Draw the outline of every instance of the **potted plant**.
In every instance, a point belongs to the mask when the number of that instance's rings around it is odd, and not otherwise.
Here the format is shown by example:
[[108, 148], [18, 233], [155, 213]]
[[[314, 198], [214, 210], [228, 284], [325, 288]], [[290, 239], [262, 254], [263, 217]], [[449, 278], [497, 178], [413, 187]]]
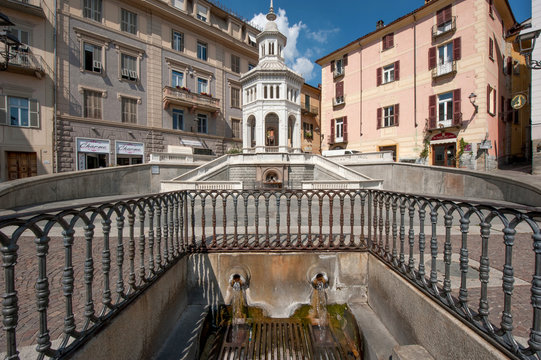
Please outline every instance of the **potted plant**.
[[308, 140], [312, 140], [313, 138], [313, 134], [311, 132], [307, 131], [305, 131], [304, 134], [304, 138]]

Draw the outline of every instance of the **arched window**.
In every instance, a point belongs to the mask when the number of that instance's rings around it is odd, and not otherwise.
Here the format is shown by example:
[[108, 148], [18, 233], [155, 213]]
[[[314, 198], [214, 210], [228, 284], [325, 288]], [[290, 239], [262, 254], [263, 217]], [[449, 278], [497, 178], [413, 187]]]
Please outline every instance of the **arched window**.
[[274, 86], [270, 86], [270, 98], [272, 99], [273, 98]]
[[279, 91], [280, 87], [278, 84], [276, 87], [276, 98], [278, 99], [280, 98], [280, 94]]

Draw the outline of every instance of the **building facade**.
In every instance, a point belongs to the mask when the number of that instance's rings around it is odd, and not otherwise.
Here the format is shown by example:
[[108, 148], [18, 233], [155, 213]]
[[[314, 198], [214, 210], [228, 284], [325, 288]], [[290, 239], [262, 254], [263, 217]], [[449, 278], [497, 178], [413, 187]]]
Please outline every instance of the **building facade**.
[[66, 171], [147, 162], [150, 154], [167, 152], [176, 147], [191, 147], [194, 153], [220, 155], [241, 143], [241, 122], [242, 118], [240, 76], [257, 63], [256, 37], [260, 31], [234, 15], [205, 0], [139, 1], [85, 0], [60, 0], [58, 11], [58, 113], [56, 133], [56, 171]]
[[54, 2], [47, 0], [29, 0], [25, 1], [11, 0], [0, 0], [0, 10], [11, 22], [10, 26], [0, 27], [0, 50], [2, 55], [0, 59], [0, 181], [10, 180], [51, 173], [53, 168], [54, 90], [54, 10]]
[[302, 121], [301, 138], [301, 148], [303, 152], [317, 154], [321, 154], [321, 145], [322, 140], [321, 136], [320, 117], [320, 111], [321, 89], [317, 88], [305, 83], [301, 89], [301, 117]]
[[506, 124], [509, 101], [512, 95], [512, 80], [516, 75], [507, 69], [507, 64], [513, 64], [513, 44], [507, 35], [517, 25], [507, 0], [430, 0], [416, 10], [385, 26], [381, 20], [377, 23], [376, 30], [316, 61], [322, 66], [322, 128], [326, 139], [322, 149], [349, 148], [367, 152], [374, 151], [393, 150], [397, 161], [422, 162], [442, 166], [465, 166], [477, 169], [491, 168], [510, 159], [511, 147], [507, 145], [509, 128]]

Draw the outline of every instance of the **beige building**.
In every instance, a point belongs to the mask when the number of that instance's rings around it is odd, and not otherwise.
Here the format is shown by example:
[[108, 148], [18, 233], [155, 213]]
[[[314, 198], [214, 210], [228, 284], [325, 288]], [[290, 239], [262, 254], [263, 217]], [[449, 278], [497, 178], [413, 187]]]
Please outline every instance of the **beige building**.
[[50, 0], [0, 0], [0, 12], [8, 18], [11, 23], [0, 27], [0, 87], [0, 181], [10, 180], [49, 173], [53, 172], [54, 84], [54, 16], [54, 2]]
[[321, 89], [317, 88], [305, 83], [301, 89], [301, 120], [302, 118], [301, 145], [302, 151], [308, 153], [321, 154], [321, 143], [320, 112]]
[[260, 31], [238, 17], [207, 1], [202, 0], [134, 1], [88, 0], [61, 0], [58, 11], [58, 113], [56, 137], [57, 155], [56, 171], [67, 171], [147, 162], [151, 153], [165, 153], [184, 146], [197, 154], [221, 155], [231, 148], [241, 146], [241, 124], [242, 118], [239, 76], [257, 64], [256, 36]]

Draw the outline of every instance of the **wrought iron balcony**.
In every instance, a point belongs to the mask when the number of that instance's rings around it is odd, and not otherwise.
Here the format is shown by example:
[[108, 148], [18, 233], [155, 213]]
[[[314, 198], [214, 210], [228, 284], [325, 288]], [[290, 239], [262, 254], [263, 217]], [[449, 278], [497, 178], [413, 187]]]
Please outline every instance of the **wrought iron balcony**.
[[340, 106], [345, 104], [345, 96], [340, 96], [342, 97], [337, 97], [333, 98], [333, 106]]
[[449, 34], [451, 34], [456, 31], [456, 16], [453, 16], [451, 20], [441, 25], [434, 25], [432, 28], [432, 35], [433, 39], [436, 39], [442, 36]]
[[462, 115], [461, 113], [459, 118], [452, 118], [443, 120], [431, 119], [428, 122], [428, 131], [439, 130], [443, 129], [461, 127], [462, 125]]
[[457, 71], [457, 65], [455, 60], [451, 61], [450, 61], [437, 64], [437, 66], [436, 67], [432, 69], [432, 78], [437, 78], [448, 75], [452, 75], [456, 73]]
[[42, 78], [45, 73], [43, 64], [43, 60], [41, 56], [35, 55], [24, 49], [15, 50], [11, 49], [10, 52], [7, 71], [14, 72], [28, 75], [32, 75], [37, 77]]
[[42, 0], [0, 0], [0, 8], [4, 7], [9, 8], [41, 17], [45, 17], [45, 15], [42, 4]]
[[301, 103], [301, 110], [302, 114], [314, 115], [318, 115], [319, 111], [318, 107], [303, 103]]
[[189, 89], [177, 87], [179, 88], [167, 86], [163, 88], [163, 98], [164, 108], [167, 108], [171, 104], [187, 107], [193, 110], [198, 109], [214, 112], [218, 112], [220, 109], [220, 99], [215, 98], [210, 95], [191, 92]]

